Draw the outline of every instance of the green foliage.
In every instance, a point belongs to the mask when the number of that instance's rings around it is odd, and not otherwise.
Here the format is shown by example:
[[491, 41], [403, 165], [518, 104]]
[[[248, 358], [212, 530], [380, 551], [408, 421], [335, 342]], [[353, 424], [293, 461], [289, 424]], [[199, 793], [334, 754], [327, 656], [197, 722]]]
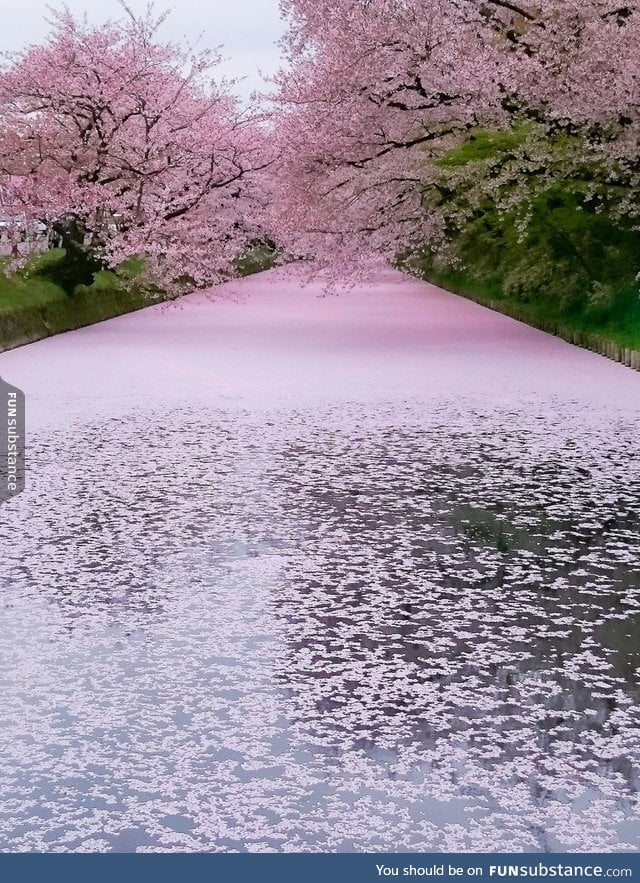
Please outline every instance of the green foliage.
[[91, 284], [75, 286], [72, 298], [51, 279], [53, 267], [64, 260], [64, 250], [50, 250], [29, 259], [24, 267], [9, 276], [0, 272], [0, 350], [87, 325], [146, 306], [158, 299], [158, 293], [142, 283], [140, 278], [144, 268], [143, 261], [132, 259], [115, 271], [101, 269], [95, 273]]
[[131, 280], [141, 276], [145, 271], [146, 267], [144, 259], [138, 255], [134, 257], [131, 257], [124, 261], [118, 266], [117, 271], [118, 276], [124, 279]]
[[245, 276], [264, 271], [273, 267], [276, 259], [276, 250], [274, 245], [269, 242], [260, 242], [255, 245], [239, 258], [235, 261], [235, 270], [239, 276]]
[[94, 276], [104, 267], [103, 263], [95, 257], [91, 251], [70, 242], [63, 250], [59, 260], [45, 265], [38, 271], [38, 275], [48, 278], [65, 291], [68, 295], [72, 296], [79, 285], [90, 286], [94, 280]]
[[[8, 275], [4, 271], [10, 260], [0, 261], [0, 351], [47, 336], [98, 322], [148, 305], [167, 298], [166, 294], [145, 277], [145, 260], [141, 257], [130, 258], [113, 270], [98, 265], [92, 266], [88, 277], [86, 264], [81, 267], [79, 275], [74, 275], [79, 264], [68, 261], [65, 249], [53, 249], [31, 257], [21, 269]], [[275, 248], [270, 242], [259, 242], [237, 261], [235, 271], [242, 276], [262, 271], [273, 266], [276, 254]], [[88, 280], [84, 284], [79, 279]]]
[[55, 249], [33, 257], [20, 270], [8, 277], [5, 272], [9, 259], [3, 259], [0, 265], [0, 314], [10, 311], [27, 307], [44, 305], [56, 300], [63, 300], [66, 296], [62, 289], [47, 278], [40, 275], [40, 270], [60, 260], [63, 252], [59, 249]]
[[439, 159], [442, 178], [428, 200], [427, 208], [442, 213], [447, 247], [414, 255], [409, 264], [429, 278], [457, 277], [458, 287], [524, 307], [534, 316], [554, 318], [577, 328], [598, 331], [628, 345], [640, 339], [640, 307], [638, 275], [640, 271], [640, 231], [633, 229], [619, 209], [624, 194], [599, 175], [599, 171], [578, 139], [565, 135], [549, 137], [529, 123], [502, 131], [477, 131]]
[[508, 154], [528, 140], [533, 127], [528, 124], [520, 124], [510, 129], [504, 130], [475, 130], [460, 144], [448, 151], [437, 163], [441, 168], [454, 168], [461, 167], [484, 160], [492, 160], [502, 155]]

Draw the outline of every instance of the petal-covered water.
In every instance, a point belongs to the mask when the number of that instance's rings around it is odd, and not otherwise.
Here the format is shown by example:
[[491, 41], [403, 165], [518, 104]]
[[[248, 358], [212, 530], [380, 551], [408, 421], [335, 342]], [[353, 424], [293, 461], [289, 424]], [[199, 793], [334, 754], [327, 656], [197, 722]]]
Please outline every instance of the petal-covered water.
[[640, 470], [638, 464], [639, 375], [479, 308], [391, 274], [365, 289], [322, 300], [277, 275], [247, 282], [231, 302], [188, 302], [183, 310], [151, 310], [1, 356], [2, 376], [25, 387], [30, 405], [29, 488], [2, 509], [0, 656], [0, 848], [4, 850], [495, 851], [623, 850], [640, 848], [640, 573]]

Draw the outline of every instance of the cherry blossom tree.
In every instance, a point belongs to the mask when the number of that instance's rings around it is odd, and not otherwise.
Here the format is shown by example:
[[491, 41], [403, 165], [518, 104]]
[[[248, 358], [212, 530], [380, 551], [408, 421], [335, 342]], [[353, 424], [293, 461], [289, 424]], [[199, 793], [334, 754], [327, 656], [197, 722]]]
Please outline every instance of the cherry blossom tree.
[[[491, 165], [490, 174], [479, 176], [484, 192], [513, 201], [568, 175], [584, 175], [593, 181], [591, 197], [605, 204], [616, 189], [616, 211], [630, 218], [636, 212], [640, 193], [638, 138], [638, 72], [636, 56], [640, 24], [640, 5], [612, 3], [607, 0], [514, 0], [283, 0], [283, 10], [292, 23], [286, 44], [289, 66], [279, 77], [280, 227], [294, 249], [348, 265], [375, 251], [391, 258], [443, 235], [444, 218], [433, 206], [449, 197], [438, 161], [475, 128], [492, 129], [527, 126], [529, 135]], [[566, 135], [565, 150], [558, 150], [557, 134]], [[526, 187], [502, 186], [505, 182], [526, 181]]]
[[263, 207], [264, 175], [269, 162], [256, 113], [240, 109], [225, 82], [217, 85], [211, 80], [219, 59], [216, 53], [198, 52], [157, 42], [157, 30], [164, 18], [155, 18], [150, 7], [143, 18], [136, 18], [123, 3], [124, 19], [96, 27], [75, 19], [67, 9], [55, 14], [53, 31], [46, 45], [32, 47], [10, 59], [0, 75], [0, 167], [18, 215], [52, 222], [69, 215], [82, 224], [106, 263], [115, 264], [132, 255], [144, 255], [148, 264], [168, 280], [188, 277], [195, 283], [211, 282], [225, 275], [247, 242], [257, 234]]
[[[493, 65], [494, 50], [478, 39], [477, 27], [460, 27], [460, 21], [450, 14], [449, 4], [416, 0], [399, 3], [349, 1], [316, 4], [292, 1], [283, 6], [293, 22], [287, 44], [290, 68], [280, 76], [278, 98], [281, 108], [279, 131], [281, 193], [279, 227], [281, 237], [289, 237], [297, 250], [326, 256], [333, 264], [341, 256], [345, 265], [353, 266], [354, 257], [367, 259], [372, 252], [394, 253], [401, 246], [423, 238], [430, 219], [423, 212], [422, 195], [428, 176], [426, 159], [434, 147], [475, 125], [485, 86], [481, 73]], [[456, 70], [453, 59], [464, 59], [465, 71]]]

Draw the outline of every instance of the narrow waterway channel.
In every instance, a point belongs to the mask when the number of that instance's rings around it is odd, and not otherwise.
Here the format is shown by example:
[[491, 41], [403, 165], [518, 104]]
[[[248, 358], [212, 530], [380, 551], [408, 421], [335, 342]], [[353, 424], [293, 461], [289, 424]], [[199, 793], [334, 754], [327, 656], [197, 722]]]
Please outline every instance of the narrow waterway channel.
[[0, 355], [0, 375], [27, 393], [28, 487], [2, 508], [0, 528], [0, 850], [7, 851], [604, 851], [640, 849], [640, 374], [392, 271], [337, 295], [275, 270], [169, 307], [156, 307]]

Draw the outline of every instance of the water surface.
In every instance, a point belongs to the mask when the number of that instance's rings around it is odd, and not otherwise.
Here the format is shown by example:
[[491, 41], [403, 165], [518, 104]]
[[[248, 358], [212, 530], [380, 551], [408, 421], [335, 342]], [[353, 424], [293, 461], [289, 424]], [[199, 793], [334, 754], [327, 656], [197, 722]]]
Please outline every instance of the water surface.
[[30, 422], [29, 488], [3, 508], [0, 554], [3, 607], [0, 622], [0, 848], [6, 851], [409, 851], [603, 851], [639, 849], [640, 481], [637, 433], [640, 392], [639, 375], [478, 307], [392, 274], [336, 298], [268, 273], [213, 304], [196, 297], [180, 310], [150, 310], [0, 356], [2, 376], [27, 390]]

